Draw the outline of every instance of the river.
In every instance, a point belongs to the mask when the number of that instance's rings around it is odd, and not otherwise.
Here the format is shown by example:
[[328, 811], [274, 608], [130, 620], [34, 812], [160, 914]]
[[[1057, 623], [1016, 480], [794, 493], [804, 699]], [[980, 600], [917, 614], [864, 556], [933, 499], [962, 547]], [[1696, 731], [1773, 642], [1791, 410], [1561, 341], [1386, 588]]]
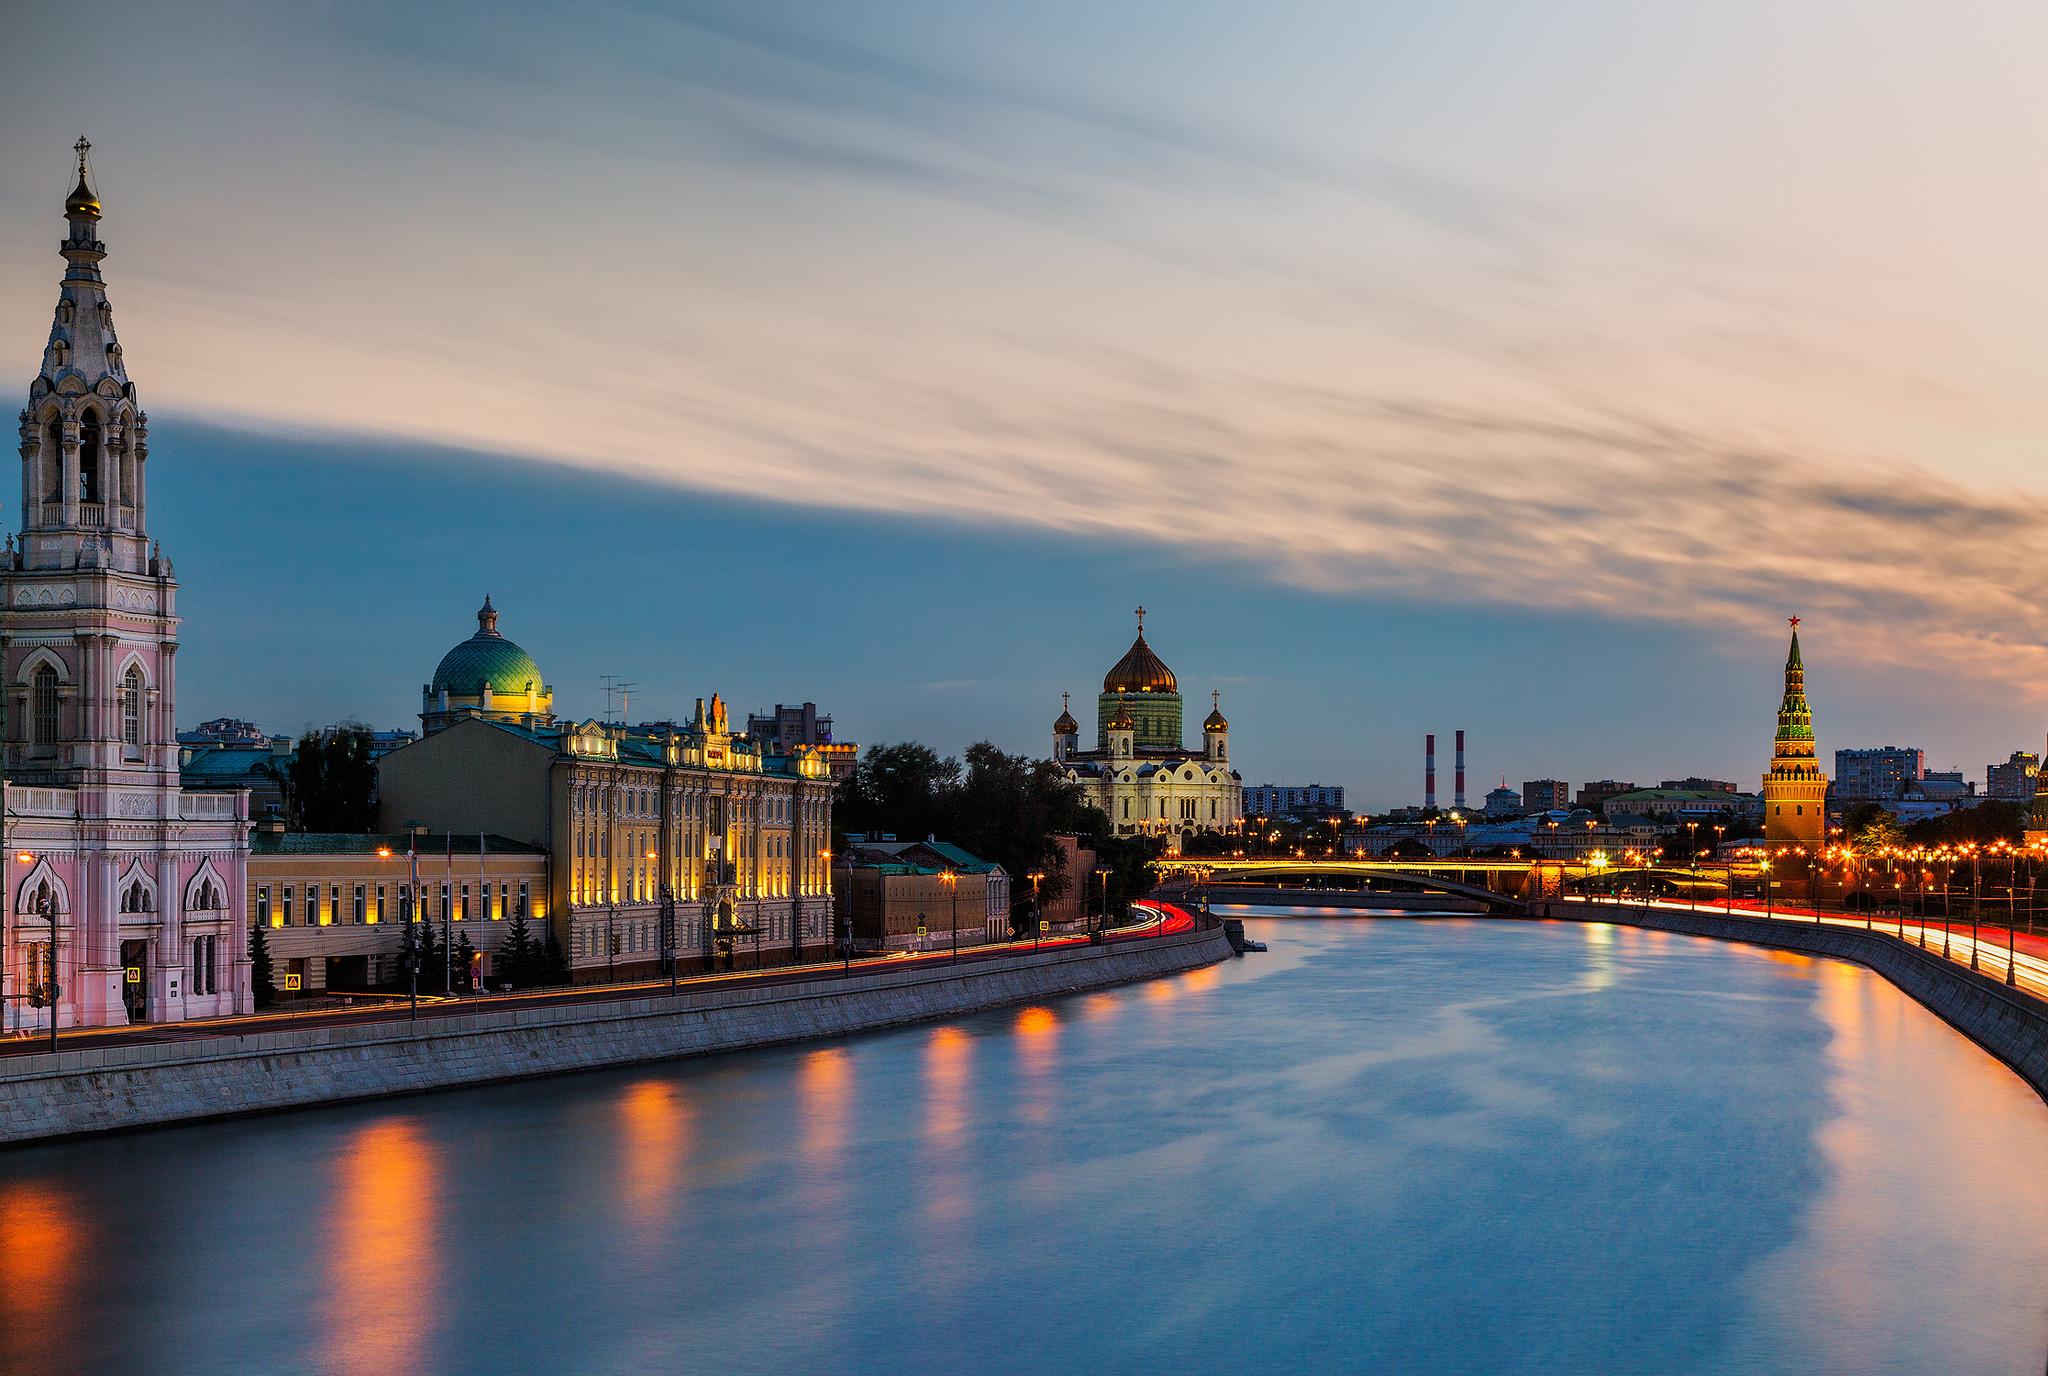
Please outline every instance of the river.
[[1271, 953], [1130, 988], [811, 1046], [0, 1153], [0, 1371], [37, 1373], [936, 1372], [2033, 1372], [2048, 1348], [2048, 1109], [2019, 1080], [1875, 975], [1852, 965], [1602, 925], [1353, 920], [1251, 922]]

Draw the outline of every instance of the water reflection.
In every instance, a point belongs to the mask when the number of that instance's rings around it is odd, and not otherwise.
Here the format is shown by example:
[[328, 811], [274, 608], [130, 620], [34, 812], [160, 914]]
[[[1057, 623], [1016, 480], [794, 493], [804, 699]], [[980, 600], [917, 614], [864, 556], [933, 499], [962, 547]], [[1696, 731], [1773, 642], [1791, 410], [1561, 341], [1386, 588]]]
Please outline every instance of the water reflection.
[[442, 1324], [442, 1261], [438, 1253], [440, 1197], [437, 1150], [413, 1117], [384, 1119], [355, 1132], [338, 1150], [324, 1229], [330, 1246], [327, 1276], [322, 1287], [325, 1339], [321, 1353], [332, 1370], [347, 1376], [387, 1376], [413, 1367]]
[[54, 1185], [29, 1179], [0, 1187], [0, 1321], [0, 1364], [11, 1370], [33, 1366], [47, 1370], [57, 1363], [63, 1346], [60, 1320], [71, 1287], [78, 1282], [77, 1269], [85, 1242], [75, 1202]]
[[1438, 919], [1431, 922], [1258, 922], [1272, 952], [1165, 981], [792, 1049], [0, 1155], [0, 1369], [198, 1376], [236, 1370], [499, 1376], [510, 1371], [923, 1372], [1159, 1371], [1942, 1372], [2038, 1370], [2048, 1331], [2034, 1290], [2047, 1264], [2048, 1107], [1961, 1037], [1861, 968], [1625, 929]]
[[629, 1085], [619, 1099], [619, 1140], [621, 1151], [622, 1202], [632, 1236], [642, 1253], [655, 1250], [671, 1231], [690, 1146], [692, 1117], [689, 1103], [678, 1086], [666, 1079], [651, 1078]]

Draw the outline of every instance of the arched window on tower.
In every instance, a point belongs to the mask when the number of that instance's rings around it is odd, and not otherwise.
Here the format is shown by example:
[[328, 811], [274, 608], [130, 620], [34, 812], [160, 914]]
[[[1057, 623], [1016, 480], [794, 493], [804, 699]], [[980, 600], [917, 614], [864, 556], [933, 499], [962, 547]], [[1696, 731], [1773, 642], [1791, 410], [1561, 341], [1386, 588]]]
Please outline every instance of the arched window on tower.
[[79, 482], [78, 499], [83, 502], [95, 503], [100, 500], [101, 426], [96, 412], [87, 411], [81, 421], [79, 451]]
[[146, 690], [143, 672], [139, 664], [131, 664], [124, 678], [121, 694], [122, 739], [127, 748], [139, 752], [143, 743], [143, 712]]
[[62, 479], [63, 428], [61, 418], [53, 417], [49, 423], [42, 448], [43, 479], [39, 493], [40, 499], [49, 503], [59, 503], [63, 500]]
[[58, 677], [52, 665], [45, 663], [38, 666], [31, 676], [31, 746], [39, 753], [53, 753], [57, 742], [59, 727], [58, 696]]

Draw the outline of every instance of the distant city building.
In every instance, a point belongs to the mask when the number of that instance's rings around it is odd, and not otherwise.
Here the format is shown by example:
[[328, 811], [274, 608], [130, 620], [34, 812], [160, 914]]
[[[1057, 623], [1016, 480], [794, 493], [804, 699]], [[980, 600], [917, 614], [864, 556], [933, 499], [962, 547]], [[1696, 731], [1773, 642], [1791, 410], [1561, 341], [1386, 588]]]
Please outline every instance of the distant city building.
[[1345, 812], [1345, 792], [1343, 786], [1328, 786], [1312, 783], [1298, 786], [1269, 784], [1246, 786], [1243, 790], [1243, 809], [1246, 816], [1287, 817], [1302, 819], [1318, 819]]
[[1974, 783], [1967, 780], [1961, 769], [1944, 771], [1925, 771], [1916, 785], [1910, 786], [1902, 796], [1903, 801], [1924, 802], [1955, 803], [1976, 797]]
[[[464, 934], [482, 958], [477, 973], [487, 978], [511, 918], [524, 910], [536, 941], [546, 940], [548, 862], [545, 848], [497, 836], [456, 835], [288, 833], [278, 823], [259, 825], [253, 837], [246, 898], [249, 925], [265, 927], [276, 983], [284, 988], [286, 975], [297, 975], [301, 992], [392, 987], [404, 977], [400, 964], [405, 924], [417, 915], [458, 943]], [[418, 889], [412, 887], [409, 851], [418, 850]]]
[[841, 930], [851, 929], [857, 950], [868, 952], [941, 949], [1010, 939], [1011, 880], [1002, 867], [935, 838], [918, 841], [848, 841], [846, 854], [834, 860], [834, 902]]
[[178, 733], [177, 740], [181, 746], [218, 745], [268, 745], [270, 738], [254, 723], [235, 718], [223, 717], [203, 722], [196, 728]]
[[1662, 780], [1658, 786], [1660, 789], [1704, 792], [1727, 793], [1733, 794], [1739, 791], [1735, 782], [1691, 776], [1684, 778]]
[[1768, 843], [1820, 847], [1826, 842], [1827, 778], [1818, 768], [1811, 710], [1805, 694], [1802, 656], [1796, 628], [1799, 620], [1795, 616], [1784, 673], [1784, 688], [1778, 715], [1771, 766], [1763, 778], [1765, 839]]
[[1638, 790], [1611, 796], [1605, 802], [1604, 814], [1611, 820], [1628, 815], [1660, 820], [1701, 821], [1723, 813], [1742, 815], [1760, 813], [1763, 801], [1756, 795], [1745, 795], [1723, 790], [1660, 788]]
[[2048, 769], [2037, 773], [2035, 791], [2029, 806], [2029, 812], [2024, 839], [2029, 848], [2039, 845], [2048, 845]]
[[766, 746], [770, 754], [791, 755], [800, 747], [812, 748], [826, 761], [828, 774], [837, 782], [853, 775], [857, 764], [858, 747], [855, 743], [834, 741], [832, 716], [819, 714], [814, 703], [806, 702], [795, 708], [777, 703], [770, 714], [749, 713], [745, 734]]
[[1581, 785], [1573, 806], [1593, 812], [1602, 812], [1608, 798], [1636, 791], [1635, 783], [1608, 779], [1587, 782]]
[[2040, 766], [2041, 757], [2033, 752], [2014, 751], [2006, 762], [1987, 765], [1986, 796], [1996, 800], [2028, 803], [2035, 795]]
[[1834, 797], [1841, 803], [1897, 800], [1924, 777], [1924, 753], [1920, 748], [1888, 746], [1871, 748], [1838, 749], [1835, 753]]
[[1106, 675], [1098, 702], [1097, 748], [1082, 750], [1079, 725], [1065, 704], [1053, 728], [1053, 758], [1109, 818], [1117, 835], [1161, 836], [1177, 852], [1184, 835], [1237, 830], [1244, 815], [1241, 777], [1230, 767], [1228, 725], [1212, 693], [1212, 710], [1202, 724], [1203, 746], [1199, 753], [1184, 747], [1182, 701], [1175, 676], [1146, 643], [1140, 607], [1138, 634], [1128, 651]]
[[1483, 805], [1483, 815], [1490, 819], [1508, 818], [1520, 815], [1524, 809], [1523, 795], [1503, 784], [1486, 794]]
[[1564, 780], [1550, 779], [1539, 779], [1525, 782], [1521, 791], [1522, 807], [1530, 813], [1569, 809], [1571, 805], [1570, 784]]

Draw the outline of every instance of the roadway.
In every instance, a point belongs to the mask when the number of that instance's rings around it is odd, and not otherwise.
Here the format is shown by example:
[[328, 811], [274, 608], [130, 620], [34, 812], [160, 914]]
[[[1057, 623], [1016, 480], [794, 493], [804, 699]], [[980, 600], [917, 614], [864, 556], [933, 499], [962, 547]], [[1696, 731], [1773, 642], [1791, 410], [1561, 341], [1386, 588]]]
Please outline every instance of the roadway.
[[[432, 995], [419, 997], [416, 1014], [408, 995], [379, 992], [350, 995], [368, 1001], [360, 1006], [299, 1011], [279, 1010], [169, 1023], [146, 1023], [118, 1027], [61, 1029], [58, 1049], [68, 1051], [143, 1044], [159, 1044], [300, 1029], [376, 1023], [403, 1023], [471, 1014], [645, 998], [670, 993], [671, 981], [661, 978], [519, 991], [507, 994]], [[1030, 954], [1035, 950], [1089, 944], [1086, 934], [987, 944], [855, 959], [849, 968], [843, 959], [764, 969], [679, 976], [674, 982], [675, 993], [744, 987], [768, 987], [938, 964], [986, 962]], [[1143, 900], [1131, 904], [1144, 918], [1107, 931], [1108, 942], [1124, 942], [1194, 931], [1193, 914], [1171, 903]], [[49, 1051], [49, 1034], [46, 1028], [0, 1036], [0, 1057], [31, 1055]]]
[[[2007, 941], [2010, 933], [2006, 927], [1979, 923], [1973, 940], [1971, 924], [1933, 919], [1895, 913], [1860, 915], [1821, 912], [1807, 907], [1772, 904], [1767, 911], [1762, 904], [1747, 900], [1701, 904], [1665, 899], [1570, 895], [1565, 902], [1653, 908], [1727, 916], [1814, 922], [1892, 934], [1937, 956], [1943, 955], [1945, 935], [1949, 960], [1970, 967], [1974, 950], [1979, 971], [2004, 981], [2008, 973]], [[2048, 997], [2048, 938], [2021, 931], [2010, 934], [2013, 943], [2012, 984], [2038, 996]]]

